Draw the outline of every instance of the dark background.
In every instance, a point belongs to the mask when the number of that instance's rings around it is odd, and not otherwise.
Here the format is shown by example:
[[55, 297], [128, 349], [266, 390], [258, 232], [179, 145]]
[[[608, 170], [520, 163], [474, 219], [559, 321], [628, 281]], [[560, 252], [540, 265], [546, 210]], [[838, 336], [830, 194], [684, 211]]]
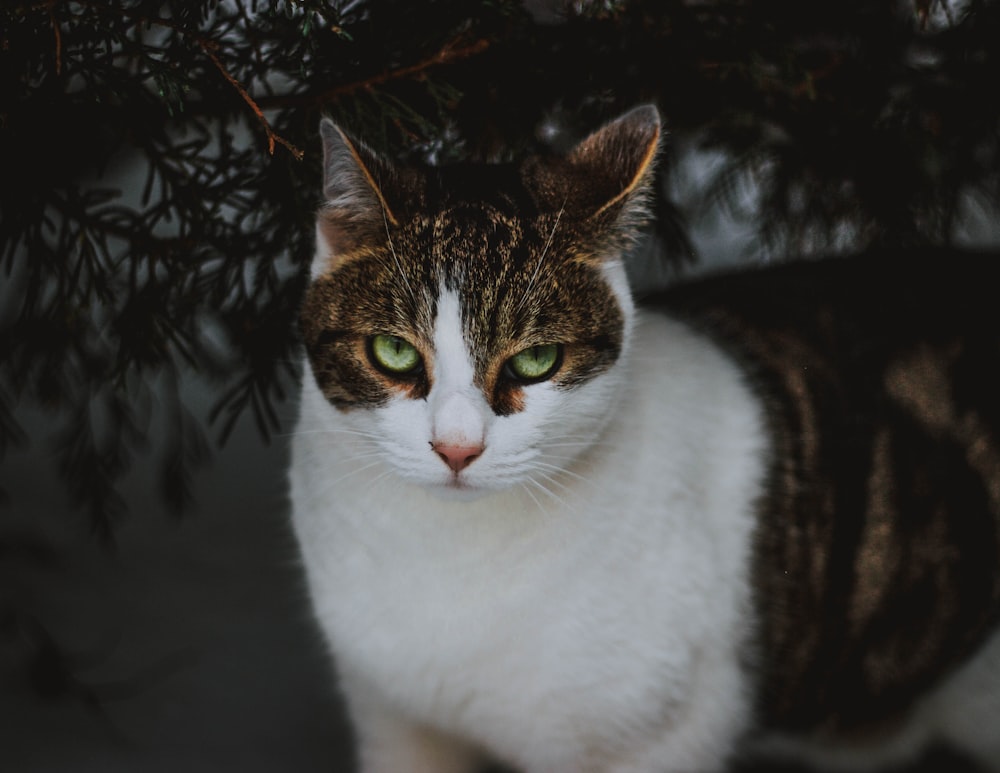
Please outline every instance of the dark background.
[[1000, 239], [1000, 11], [995, 1], [851, 0], [835, 3], [654, 0], [627, 2], [151, 2], [9, 3], [0, 12], [0, 771], [345, 771], [350, 748], [329, 665], [311, 619], [288, 523], [285, 478], [298, 375], [295, 316], [319, 193], [318, 118], [329, 113], [371, 145], [400, 158], [433, 161], [500, 160], [533, 150], [559, 149], [637, 102], [656, 102], [668, 128], [654, 224], [631, 264], [638, 287], [658, 286], [693, 272], [890, 245], [949, 244], [996, 245]]

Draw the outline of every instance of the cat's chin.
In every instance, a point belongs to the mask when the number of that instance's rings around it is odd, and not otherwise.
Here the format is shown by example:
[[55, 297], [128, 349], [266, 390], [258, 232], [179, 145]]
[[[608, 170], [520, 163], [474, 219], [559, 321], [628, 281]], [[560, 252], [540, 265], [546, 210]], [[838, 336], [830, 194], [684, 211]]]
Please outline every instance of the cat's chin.
[[470, 485], [461, 481], [453, 480], [447, 483], [427, 486], [427, 490], [435, 496], [444, 501], [461, 502], [470, 502], [481, 498], [493, 492], [493, 490], [486, 487]]

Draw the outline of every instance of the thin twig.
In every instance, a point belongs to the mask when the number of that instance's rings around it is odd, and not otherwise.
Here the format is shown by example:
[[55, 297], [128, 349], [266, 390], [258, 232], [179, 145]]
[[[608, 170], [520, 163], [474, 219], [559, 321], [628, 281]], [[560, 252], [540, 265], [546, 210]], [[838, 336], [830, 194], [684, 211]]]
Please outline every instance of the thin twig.
[[49, 0], [48, 7], [48, 12], [53, 32], [55, 51], [55, 71], [57, 76], [61, 75], [62, 58], [62, 50], [61, 31], [55, 15], [55, 7], [57, 0]]
[[302, 160], [304, 152], [273, 131], [262, 110], [239, 81], [226, 69], [213, 50], [218, 45], [197, 35], [195, 39], [202, 49], [224, 77], [237, 91], [258, 118], [267, 136], [269, 154], [273, 156], [276, 143], [280, 144], [290, 151], [297, 160]]
[[490, 40], [480, 39], [463, 46], [458, 46], [458, 40], [451, 41], [431, 56], [414, 64], [383, 72], [364, 79], [336, 86], [318, 94], [278, 95], [260, 99], [257, 104], [264, 109], [283, 107], [299, 107], [314, 104], [320, 104], [363, 89], [371, 89], [382, 84], [420, 74], [434, 67], [448, 64], [475, 56], [489, 48]]

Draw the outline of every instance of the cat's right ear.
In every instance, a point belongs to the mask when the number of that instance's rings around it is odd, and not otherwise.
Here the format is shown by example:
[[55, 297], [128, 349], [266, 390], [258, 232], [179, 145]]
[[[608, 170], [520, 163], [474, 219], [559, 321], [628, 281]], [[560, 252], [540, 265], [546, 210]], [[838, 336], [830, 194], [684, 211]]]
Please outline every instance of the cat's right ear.
[[323, 119], [320, 126], [323, 151], [323, 203], [317, 217], [317, 252], [312, 271], [314, 277], [344, 262], [365, 249], [384, 244], [389, 237], [389, 229], [398, 224], [398, 202], [405, 201], [405, 173], [362, 143], [352, 139], [330, 119]]

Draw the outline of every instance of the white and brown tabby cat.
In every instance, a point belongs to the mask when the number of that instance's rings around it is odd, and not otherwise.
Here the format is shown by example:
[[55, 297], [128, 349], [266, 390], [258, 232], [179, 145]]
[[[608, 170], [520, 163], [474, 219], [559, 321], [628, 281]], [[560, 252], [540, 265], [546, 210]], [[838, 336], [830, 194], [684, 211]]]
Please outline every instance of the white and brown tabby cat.
[[425, 169], [393, 165], [324, 121], [325, 181], [311, 281], [300, 316], [308, 363], [291, 471], [293, 512], [316, 616], [332, 650], [358, 738], [359, 765], [365, 773], [460, 773], [491, 760], [531, 773], [714, 773], [751, 754], [787, 755], [818, 766], [865, 771], [914, 759], [929, 744], [951, 745], [990, 770], [1000, 770], [1000, 328], [993, 261], [973, 256], [910, 253], [796, 264], [696, 283], [637, 306], [628, 289], [622, 257], [642, 221], [660, 136], [658, 112], [643, 106], [597, 131], [562, 158], [533, 157], [519, 164]]

